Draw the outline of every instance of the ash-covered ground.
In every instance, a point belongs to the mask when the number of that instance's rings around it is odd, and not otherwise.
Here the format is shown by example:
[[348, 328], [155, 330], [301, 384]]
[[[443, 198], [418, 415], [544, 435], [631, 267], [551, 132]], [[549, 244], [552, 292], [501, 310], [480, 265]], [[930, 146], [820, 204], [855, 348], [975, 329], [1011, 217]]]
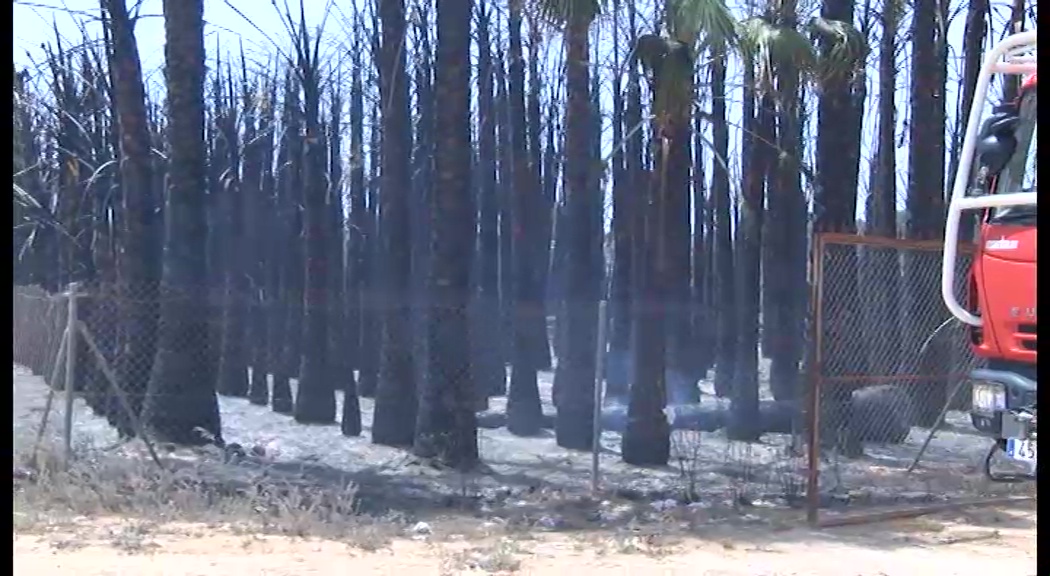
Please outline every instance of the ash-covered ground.
[[[530, 494], [538, 490], [569, 498], [590, 492], [591, 454], [559, 449], [550, 430], [537, 437], [518, 438], [501, 429], [478, 430], [483, 469], [468, 474], [437, 469], [403, 451], [370, 443], [373, 401], [361, 398], [363, 433], [359, 438], [342, 437], [338, 426], [306, 426], [242, 399], [219, 397], [225, 441], [242, 445], [250, 455], [231, 461], [214, 449], [161, 450], [172, 458], [207, 463], [211, 469], [233, 474], [280, 470], [357, 483], [363, 496], [373, 494], [388, 504], [405, 505], [481, 495]], [[635, 468], [620, 462], [620, 433], [605, 430], [601, 438], [601, 487], [618, 495], [670, 505], [690, 493], [694, 506], [720, 505], [799, 506], [804, 500], [807, 459], [796, 450], [805, 442], [788, 434], [767, 434], [759, 444], [726, 441], [724, 432], [674, 431], [672, 465], [661, 468]], [[952, 412], [927, 449], [922, 465], [912, 474], [905, 472], [929, 431], [914, 427], [905, 442], [898, 444], [867, 444], [865, 458], [850, 460], [832, 454], [821, 459], [821, 500], [825, 506], [845, 507], [973, 497], [1010, 489], [1002, 486], [990, 486], [982, 479], [981, 465], [990, 441], [972, 433], [966, 414]], [[22, 367], [14, 366], [14, 426], [16, 454], [29, 449], [38, 430], [49, 390], [41, 378]], [[75, 446], [105, 447], [116, 444], [117, 436], [108, 425], [77, 398], [73, 439]], [[54, 442], [61, 438], [61, 394], [56, 394], [47, 437]], [[551, 415], [551, 372], [540, 373], [540, 388], [545, 412]], [[709, 382], [701, 384], [704, 406], [722, 405], [724, 401], [715, 398]], [[111, 450], [128, 456], [144, 457], [140, 441]], [[490, 402], [491, 412], [503, 411], [506, 399], [496, 397]]]

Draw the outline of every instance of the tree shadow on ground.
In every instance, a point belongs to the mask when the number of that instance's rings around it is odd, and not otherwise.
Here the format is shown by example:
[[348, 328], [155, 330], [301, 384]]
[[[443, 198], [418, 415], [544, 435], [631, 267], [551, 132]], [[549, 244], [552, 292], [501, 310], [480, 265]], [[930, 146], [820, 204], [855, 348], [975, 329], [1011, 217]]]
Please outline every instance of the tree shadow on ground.
[[760, 505], [740, 498], [723, 504], [713, 499], [683, 506], [672, 492], [637, 492], [613, 486], [593, 497], [577, 483], [567, 484], [548, 481], [544, 472], [572, 470], [572, 465], [552, 461], [538, 463], [531, 471], [499, 471], [498, 461], [467, 473], [443, 470], [426, 461], [407, 459], [397, 465], [373, 466], [349, 472], [316, 462], [266, 463], [268, 481], [290, 480], [322, 489], [354, 483], [359, 513], [380, 517], [394, 514], [409, 521], [431, 523], [437, 531], [444, 522], [462, 526], [463, 520], [494, 521], [523, 531], [580, 534], [643, 532], [676, 535], [683, 538], [728, 539], [741, 545], [766, 546], [777, 543], [825, 541], [886, 550], [903, 547], [997, 538], [1001, 530], [1027, 530], [1035, 528], [1034, 501], [989, 508], [970, 508], [910, 519], [814, 530], [805, 524], [804, 512], [797, 507]]

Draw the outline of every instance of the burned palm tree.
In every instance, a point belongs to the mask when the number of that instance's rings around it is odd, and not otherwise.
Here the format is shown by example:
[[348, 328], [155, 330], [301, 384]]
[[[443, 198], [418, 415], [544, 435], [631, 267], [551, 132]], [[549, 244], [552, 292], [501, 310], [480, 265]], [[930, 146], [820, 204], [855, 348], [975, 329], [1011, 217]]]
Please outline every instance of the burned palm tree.
[[305, 274], [303, 305], [303, 336], [302, 363], [295, 401], [294, 416], [297, 422], [313, 424], [335, 423], [336, 402], [333, 384], [330, 380], [329, 309], [331, 286], [329, 275], [328, 217], [329, 193], [326, 181], [326, 147], [320, 115], [322, 81], [320, 60], [321, 28], [312, 37], [306, 26], [303, 6], [300, 2], [299, 23], [293, 22], [290, 15], [286, 13], [287, 23], [295, 37], [295, 70], [299, 80], [303, 99], [303, 133], [301, 162], [304, 205], [303, 217]]
[[205, 253], [207, 232], [204, 196], [205, 187], [204, 102], [205, 53], [203, 38], [203, 0], [165, 0], [163, 7], [165, 28], [165, 71], [168, 105], [168, 132], [170, 140], [170, 172], [168, 182], [163, 274], [161, 280], [159, 340], [144, 409], [144, 421], [157, 437], [180, 443], [201, 442], [198, 427], [221, 439], [221, 425], [214, 384], [203, 376], [201, 365], [208, 358], [205, 310], [199, 306], [205, 295], [206, 268]]
[[649, 74], [652, 95], [653, 169], [646, 187], [644, 218], [634, 233], [640, 269], [636, 276], [634, 311], [635, 351], [633, 376], [623, 446], [623, 460], [633, 464], [667, 464], [670, 448], [668, 423], [663, 411], [667, 398], [666, 371], [669, 302], [676, 297], [687, 297], [690, 265], [688, 213], [690, 184], [693, 72], [698, 36], [713, 45], [729, 45], [735, 40], [735, 22], [721, 0], [681, 0], [668, 3], [666, 13], [667, 35], [644, 35], [638, 38], [635, 50], [639, 60]]
[[477, 435], [474, 410], [477, 396], [474, 391], [470, 361], [468, 306], [471, 299], [471, 274], [474, 249], [474, 194], [471, 181], [470, 57], [472, 1], [462, 0], [457, 2], [440, 2], [437, 9], [437, 44], [434, 86], [436, 101], [442, 103], [435, 111], [435, 133], [439, 139], [435, 144], [434, 166], [436, 179], [430, 202], [432, 234], [430, 244], [431, 257], [427, 285], [430, 308], [427, 318], [428, 373], [421, 390], [414, 448], [415, 454], [426, 457], [438, 457], [450, 465], [463, 467], [473, 464], [478, 458]]
[[409, 296], [411, 273], [411, 247], [409, 193], [411, 186], [411, 155], [412, 139], [405, 51], [403, 45], [406, 35], [406, 14], [404, 0], [379, 0], [377, 13], [381, 24], [381, 44], [378, 50], [379, 90], [382, 112], [380, 219], [381, 285], [383, 324], [380, 365], [372, 438], [374, 443], [407, 447], [413, 443], [417, 403], [417, 397], [413, 356], [411, 310]]

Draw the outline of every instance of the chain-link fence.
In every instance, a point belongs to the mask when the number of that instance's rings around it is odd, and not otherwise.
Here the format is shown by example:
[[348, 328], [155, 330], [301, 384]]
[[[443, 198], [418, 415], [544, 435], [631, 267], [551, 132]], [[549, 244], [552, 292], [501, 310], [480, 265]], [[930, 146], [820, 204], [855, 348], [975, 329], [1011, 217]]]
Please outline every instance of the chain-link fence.
[[52, 296], [35, 286], [14, 288], [13, 319], [13, 362], [41, 378], [50, 386], [60, 388], [65, 374], [57, 363], [67, 319], [67, 309], [64, 296]]
[[[268, 298], [265, 293], [236, 295], [224, 289], [208, 290], [189, 296], [97, 284], [75, 286], [76, 344], [74, 378], [78, 401], [74, 431], [88, 443], [96, 436], [138, 436], [186, 443], [184, 420], [229, 442], [285, 446], [287, 457], [321, 456], [354, 466], [374, 459], [368, 441], [377, 435], [376, 382], [382, 362], [383, 321], [391, 311], [390, 299], [361, 297], [338, 305], [330, 293], [321, 314], [326, 322], [327, 367], [323, 378], [315, 378], [312, 392], [304, 393], [310, 351], [308, 308], [296, 303], [302, 299]], [[664, 412], [671, 431], [671, 466], [658, 470], [629, 466], [620, 455], [628, 416], [627, 397], [594, 399], [601, 408], [599, 458], [603, 488], [654, 500], [720, 501], [730, 505], [759, 501], [795, 506], [804, 502], [806, 462], [801, 440], [804, 424], [797, 401], [774, 401], [770, 386], [770, 359], [760, 359], [757, 374], [760, 398], [757, 415], [734, 410], [731, 399], [716, 394], [712, 370], [669, 358], [663, 384], [670, 403]], [[592, 463], [586, 452], [552, 452], [555, 442], [554, 367], [539, 365], [535, 380], [542, 405], [533, 430], [520, 419], [528, 408], [511, 415], [512, 394], [514, 361], [499, 339], [486, 340], [474, 334], [473, 359], [489, 354], [495, 366], [473, 366], [475, 385], [490, 378], [477, 408], [481, 459], [497, 470], [548, 485], [587, 489]], [[61, 389], [66, 361], [55, 371], [71, 294], [49, 295], [34, 288], [16, 288], [14, 301], [15, 363], [48, 380], [52, 372], [58, 374], [56, 389]], [[420, 387], [427, 371], [424, 308], [412, 308], [413, 325], [407, 342], [414, 355], [406, 355]], [[760, 442], [737, 441], [733, 423], [759, 421]], [[668, 350], [695, 348], [686, 334], [668, 337]], [[472, 328], [493, 316], [471, 312]], [[356, 392], [357, 422], [347, 399], [349, 390]], [[635, 370], [624, 365], [615, 377], [633, 379]], [[669, 305], [668, 321], [689, 315]], [[406, 403], [404, 418], [414, 419], [413, 403]], [[299, 424], [342, 424], [328, 428], [305, 427]], [[611, 365], [623, 351], [608, 351]], [[339, 436], [366, 435], [363, 442]], [[212, 405], [217, 414], [203, 414]]]
[[[941, 242], [922, 242], [825, 233], [815, 240], [813, 268], [814, 286], [814, 353], [811, 371], [814, 392], [809, 426], [818, 433], [811, 437], [810, 490], [810, 518], [816, 522], [819, 510], [837, 509], [859, 517], [879, 505], [915, 506], [1003, 495], [1016, 487], [990, 483], [984, 475], [984, 462], [993, 441], [979, 435], [970, 423], [967, 374], [982, 363], [970, 350], [970, 329], [954, 320], [940, 298]], [[969, 255], [963, 253], [956, 280], [961, 301], [967, 301]]]

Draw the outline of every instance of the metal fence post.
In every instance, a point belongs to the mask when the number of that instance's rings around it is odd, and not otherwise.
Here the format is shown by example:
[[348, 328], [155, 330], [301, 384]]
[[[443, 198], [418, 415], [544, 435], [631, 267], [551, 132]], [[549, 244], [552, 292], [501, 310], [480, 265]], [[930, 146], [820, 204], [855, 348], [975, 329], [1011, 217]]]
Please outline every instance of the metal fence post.
[[600, 467], [601, 435], [602, 427], [601, 422], [604, 376], [604, 368], [606, 348], [606, 334], [607, 300], [601, 300], [598, 304], [598, 317], [595, 376], [593, 418], [591, 484], [592, 493], [597, 494], [600, 481]]
[[66, 463], [70, 462], [72, 458], [72, 434], [75, 391], [75, 383], [77, 328], [78, 317], [77, 313], [78, 283], [70, 283], [68, 290], [67, 325], [65, 333], [66, 342], [65, 367], [65, 407], [63, 437]]
[[807, 520], [809, 524], [815, 526], [819, 521], [820, 493], [820, 467], [821, 445], [820, 432], [821, 420], [820, 416], [822, 387], [820, 369], [823, 322], [822, 310], [824, 242], [822, 234], [816, 234], [812, 240], [810, 272], [811, 279], [810, 306], [811, 315], [809, 360], [807, 373], [810, 388], [807, 400], [807, 455], [806, 504]]

